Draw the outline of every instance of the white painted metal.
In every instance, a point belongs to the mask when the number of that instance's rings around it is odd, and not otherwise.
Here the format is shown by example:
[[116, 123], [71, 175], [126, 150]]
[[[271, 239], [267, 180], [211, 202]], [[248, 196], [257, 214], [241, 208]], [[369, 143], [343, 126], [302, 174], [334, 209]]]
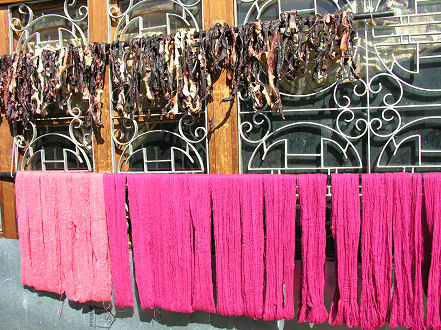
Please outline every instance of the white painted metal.
[[[208, 173], [208, 157], [207, 118], [206, 112], [198, 120], [193, 114], [182, 114], [173, 122], [165, 120], [153, 124], [143, 119], [159, 119], [163, 114], [152, 112], [147, 114], [137, 109], [133, 118], [123, 118], [114, 110], [112, 101], [111, 110], [111, 127], [113, 171], [118, 172], [127, 171], [123, 168], [128, 165], [128, 171], [161, 172], [172, 173], [177, 172]], [[193, 28], [197, 31], [201, 30], [203, 19], [202, 0], [196, 0], [191, 2], [179, 0], [167, 0], [154, 2], [147, 0], [135, 1], [137, 0], [120, 1], [118, 6], [108, 0], [107, 4], [109, 20], [117, 24], [113, 36], [109, 25], [109, 42], [119, 40], [126, 40], [137, 37], [143, 37], [155, 34], [169, 34], [174, 33], [172, 22], [179, 22], [182, 28]], [[152, 159], [148, 159], [148, 151], [155, 152], [154, 147], [161, 147], [162, 141], [157, 137], [163, 135], [175, 140], [176, 145], [169, 145], [166, 154]], [[135, 156], [142, 156], [144, 167], [133, 169], [130, 165]], [[147, 165], [163, 165], [168, 163], [169, 169], [153, 169]], [[166, 129], [156, 128], [162, 124], [173, 123], [174, 129], [170, 128]], [[119, 91], [111, 91], [112, 99], [117, 100]], [[179, 166], [177, 162], [191, 164], [191, 169], [184, 166]], [[121, 122], [120, 128], [115, 127], [115, 122]], [[117, 149], [122, 150], [118, 155]]]
[[[282, 121], [278, 115], [272, 113], [267, 106], [250, 112], [245, 106], [248, 98], [239, 94], [240, 167], [242, 173], [261, 172], [281, 173], [354, 171], [359, 172], [384, 171], [432, 171], [441, 169], [441, 146], [428, 146], [423, 131], [428, 128], [441, 131], [440, 103], [441, 80], [430, 77], [430, 65], [441, 68], [441, 55], [437, 48], [441, 46], [441, 10], [439, 1], [426, 0], [366, 1], [360, 8], [357, 1], [335, 0], [297, 1], [291, 0], [292, 8], [297, 8], [306, 2], [314, 6], [303, 6], [299, 12], [306, 14], [321, 12], [326, 8], [350, 10], [354, 12], [394, 10], [395, 16], [387, 19], [367, 20], [357, 23], [357, 38], [355, 59], [363, 78], [351, 82], [331, 79], [329, 84], [318, 85], [313, 91], [306, 89], [298, 93], [285, 90], [281, 86], [282, 104], [286, 120]], [[278, 0], [236, 0], [236, 24], [245, 24], [255, 19], [268, 20], [267, 13], [276, 8], [280, 15], [280, 5]], [[272, 149], [276, 148], [282, 149], [280, 158], [269, 165], [265, 161]], [[317, 152], [311, 152], [301, 145], [295, 145], [302, 136], [302, 130], [318, 136], [313, 139], [303, 134], [303, 143]], [[343, 165], [327, 164], [330, 158], [336, 159]], [[398, 163], [394, 159], [398, 153], [405, 153]], [[411, 95], [419, 95], [420, 101]], [[321, 101], [320, 107], [313, 106]], [[411, 143], [412, 148], [404, 148]], [[318, 128], [311, 132], [310, 127]]]
[[[39, 167], [43, 170], [48, 170], [46, 164], [62, 164], [63, 171], [78, 170], [75, 164], [70, 164], [74, 158], [82, 170], [93, 171], [93, 153], [91, 119], [90, 115], [83, 114], [84, 105], [73, 104], [73, 95], [71, 95], [66, 109], [66, 115], [54, 118], [38, 118], [24, 123], [24, 134], [18, 134], [14, 126], [14, 144], [12, 153], [11, 170], [35, 169], [35, 160], [39, 158]], [[76, 0], [65, 0], [61, 7], [46, 13], [42, 11], [34, 12], [32, 4], [9, 5], [9, 23], [11, 52], [38, 52], [44, 49], [57, 49], [68, 43], [78, 46], [88, 44], [88, 7], [84, 5], [79, 5]], [[64, 140], [63, 146], [59, 146], [60, 152], [54, 154], [57, 158], [49, 160], [45, 158], [49, 148], [44, 141], [52, 144], [53, 139]], [[66, 122], [65, 131], [61, 133], [52, 131], [50, 127], [43, 129], [37, 128], [52, 120], [62, 120]], [[19, 38], [14, 48], [14, 34]], [[23, 152], [21, 163], [19, 163], [19, 152]], [[14, 13], [18, 13], [19, 17], [14, 17]]]

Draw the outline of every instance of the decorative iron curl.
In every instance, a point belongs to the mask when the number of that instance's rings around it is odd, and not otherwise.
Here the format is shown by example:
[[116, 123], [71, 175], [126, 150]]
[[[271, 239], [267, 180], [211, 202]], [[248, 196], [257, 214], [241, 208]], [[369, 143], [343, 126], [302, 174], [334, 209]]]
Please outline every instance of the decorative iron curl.
[[[194, 144], [203, 142], [202, 141], [206, 138], [208, 133], [206, 127], [202, 126], [199, 126], [193, 129], [197, 121], [195, 117], [191, 113], [186, 113], [180, 118], [178, 126], [179, 132], [181, 136], [186, 142]], [[184, 133], [188, 130], [188, 134]], [[189, 137], [190, 134], [190, 139]]]
[[20, 33], [26, 30], [32, 22], [34, 19], [34, 14], [31, 8], [25, 4], [20, 4], [18, 8], [18, 14], [28, 16], [26, 21], [22, 21], [20, 18], [15, 17], [11, 17], [9, 23], [10, 28], [14, 31], [18, 33]]
[[[121, 146], [125, 146], [128, 145], [134, 141], [138, 136], [139, 128], [138, 123], [136, 120], [127, 118], [123, 118], [122, 121], [122, 128], [114, 128], [111, 133], [113, 141], [117, 144]], [[132, 131], [132, 133], [129, 132]]]
[[75, 22], [80, 22], [84, 20], [88, 17], [88, 8], [86, 5], [82, 5], [75, 10], [79, 13], [79, 18], [75, 19], [70, 15], [69, 11], [69, 7], [71, 7], [75, 8], [77, 5], [77, 0], [70, 0], [72, 1], [66, 0], [64, 3], [64, 12], [66, 16], [70, 21]]
[[[257, 144], [265, 140], [271, 133], [271, 121], [265, 113], [259, 112], [254, 113], [251, 121], [244, 121], [240, 124], [239, 128], [239, 132], [242, 139], [251, 144]], [[266, 122], [268, 126], [263, 137], [257, 140], [249, 139], [246, 135], [246, 133], [250, 133], [253, 129], [258, 128], [262, 128]]]
[[[347, 108], [343, 108], [337, 117], [336, 124], [337, 131], [346, 138], [350, 140], [356, 140], [364, 136], [369, 129], [369, 125], [366, 119], [362, 118], [355, 119], [355, 113], [352, 109]], [[350, 123], [354, 121], [355, 120], [355, 128], [359, 133], [354, 135], [348, 134], [343, 131], [341, 127], [341, 122]]]

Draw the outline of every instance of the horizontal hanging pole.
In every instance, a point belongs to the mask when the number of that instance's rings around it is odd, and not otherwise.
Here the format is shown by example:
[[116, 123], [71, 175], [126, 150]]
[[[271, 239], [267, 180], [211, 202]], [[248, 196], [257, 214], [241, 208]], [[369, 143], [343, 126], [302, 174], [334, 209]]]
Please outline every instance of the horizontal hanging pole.
[[[353, 17], [353, 21], [358, 20], [381, 18], [391, 17], [395, 16], [394, 11], [383, 11], [379, 12], [367, 12], [355, 14]], [[199, 38], [204, 35], [205, 31], [199, 31], [194, 33], [194, 38], [198, 39]], [[112, 43], [118, 43], [123, 46], [129, 46], [129, 42], [119, 41], [115, 41]], [[234, 27], [234, 31], [238, 33], [238, 27]], [[107, 44], [106, 48], [110, 46], [111, 45]]]
[[[395, 16], [393, 11], [383, 11], [381, 12], [368, 12], [355, 14], [353, 17], [353, 20], [360, 20], [376, 18], [383, 18]], [[195, 32], [194, 35], [195, 38], [199, 38], [200, 36], [204, 34], [205, 31], [201, 31], [199, 32]], [[234, 31], [238, 33], [238, 27], [234, 27]]]
[[0, 181], [14, 181], [16, 173], [6, 172], [0, 172]]
[[394, 11], [385, 11], [381, 12], [367, 12], [363, 13], [355, 14], [353, 18], [355, 20], [359, 20], [375, 18], [380, 18], [393, 17], [394, 15]]

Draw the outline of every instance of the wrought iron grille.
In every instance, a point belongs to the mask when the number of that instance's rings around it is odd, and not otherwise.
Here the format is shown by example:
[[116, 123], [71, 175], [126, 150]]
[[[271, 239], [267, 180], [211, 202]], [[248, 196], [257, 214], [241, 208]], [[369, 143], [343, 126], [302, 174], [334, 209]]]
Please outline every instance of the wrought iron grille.
[[[150, 109], [145, 106], [136, 110], [133, 118], [122, 118], [113, 108], [112, 101], [111, 118], [113, 172], [208, 172], [208, 158], [207, 123], [205, 112], [199, 116], [188, 114], [177, 115], [173, 120], [163, 118], [161, 109]], [[109, 34], [109, 41], [126, 40], [132, 38], [149, 36], [162, 33], [171, 34], [182, 28], [194, 28], [199, 31], [202, 25], [202, 0], [170, 0], [114, 1], [108, 0]], [[111, 91], [112, 99], [116, 100], [120, 91]]]
[[430, 0], [382, 0], [374, 1], [328, 0], [236, 0], [236, 24], [242, 24], [258, 20], [277, 19], [281, 12], [295, 8], [303, 15], [330, 12], [340, 9], [355, 12], [394, 10], [395, 16], [387, 19], [370, 19], [357, 23], [357, 39], [355, 60], [362, 78], [356, 81], [342, 81], [336, 79], [335, 71], [328, 75], [327, 80], [319, 83], [313, 82], [309, 73], [294, 83], [279, 76], [279, 85], [282, 92], [282, 103], [286, 120], [266, 108], [257, 111], [244, 96], [240, 95], [239, 125], [241, 173], [259, 172], [264, 173], [335, 172], [430, 171], [439, 170], [441, 166], [441, 22], [441, 2]]
[[[87, 106], [80, 96], [71, 94], [66, 109], [60, 109], [54, 104], [47, 112], [55, 114], [22, 123], [13, 124], [14, 140], [12, 155], [11, 170], [36, 170], [93, 171], [92, 119], [83, 113]], [[37, 52], [42, 49], [57, 49], [68, 43], [78, 46], [88, 43], [88, 9], [86, 1], [66, 0], [64, 2], [58, 1], [50, 1], [9, 6], [9, 18], [10, 46], [11, 52]]]

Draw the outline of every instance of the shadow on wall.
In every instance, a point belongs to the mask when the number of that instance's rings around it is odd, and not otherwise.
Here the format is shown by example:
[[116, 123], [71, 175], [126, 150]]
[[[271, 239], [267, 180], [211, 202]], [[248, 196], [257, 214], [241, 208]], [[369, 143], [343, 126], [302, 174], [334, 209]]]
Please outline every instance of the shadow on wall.
[[[311, 329], [308, 323], [298, 324], [296, 319], [283, 322], [255, 320], [243, 316], [239, 317], [231, 317], [197, 311], [191, 314], [178, 313], [160, 310], [138, 310], [139, 298], [136, 291], [135, 308], [116, 308], [102, 302], [90, 302], [82, 304], [68, 301], [65, 297], [50, 292], [37, 291], [30, 287], [23, 287], [21, 283], [20, 260], [20, 248], [18, 240], [0, 239], [0, 329], [85, 329], [89, 328], [132, 329], [150, 328], [157, 329], [179, 328], [192, 329], [231, 329], [248, 330], [279, 329], [279, 324], [282, 329]], [[335, 278], [334, 263], [328, 262], [325, 269], [326, 279], [325, 295], [326, 305], [329, 310], [335, 287]], [[300, 262], [296, 262], [295, 282], [299, 281]], [[314, 325], [313, 329], [322, 329], [331, 327], [328, 323]], [[332, 329], [346, 328], [335, 325]], [[295, 300], [298, 296], [298, 289], [296, 289]], [[135, 286], [132, 277], [132, 288]]]

